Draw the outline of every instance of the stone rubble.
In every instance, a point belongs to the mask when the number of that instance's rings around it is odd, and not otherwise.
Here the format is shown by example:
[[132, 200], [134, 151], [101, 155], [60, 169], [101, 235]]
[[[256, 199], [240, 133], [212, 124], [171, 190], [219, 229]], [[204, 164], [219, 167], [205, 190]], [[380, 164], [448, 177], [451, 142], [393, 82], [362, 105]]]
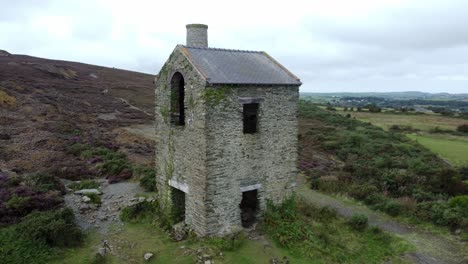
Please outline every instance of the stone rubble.
[[75, 194], [80, 194], [84, 195], [89, 194], [99, 194], [97, 195], [103, 194], [97, 189], [84, 189], [76, 191], [75, 190]]
[[[106, 232], [110, 224], [122, 224], [119, 218], [120, 212], [125, 207], [134, 205], [140, 202], [156, 202], [156, 197], [137, 197], [145, 191], [135, 182], [125, 182], [110, 184], [106, 181], [103, 181], [99, 189], [88, 189], [80, 190], [76, 192], [70, 191], [64, 196], [65, 204], [73, 210], [76, 218], [77, 224], [84, 230], [95, 228], [102, 233]], [[88, 193], [97, 193], [101, 194], [101, 199], [102, 203], [98, 205], [90, 203], [90, 198], [84, 194]]]

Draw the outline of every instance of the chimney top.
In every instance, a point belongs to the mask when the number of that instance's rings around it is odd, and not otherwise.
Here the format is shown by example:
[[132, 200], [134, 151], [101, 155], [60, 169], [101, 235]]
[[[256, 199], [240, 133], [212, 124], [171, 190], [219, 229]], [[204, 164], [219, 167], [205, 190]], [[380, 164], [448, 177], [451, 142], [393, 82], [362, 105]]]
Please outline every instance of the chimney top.
[[186, 45], [190, 47], [198, 47], [207, 48], [208, 46], [208, 39], [207, 32], [208, 26], [204, 24], [187, 24], [186, 27], [187, 30]]

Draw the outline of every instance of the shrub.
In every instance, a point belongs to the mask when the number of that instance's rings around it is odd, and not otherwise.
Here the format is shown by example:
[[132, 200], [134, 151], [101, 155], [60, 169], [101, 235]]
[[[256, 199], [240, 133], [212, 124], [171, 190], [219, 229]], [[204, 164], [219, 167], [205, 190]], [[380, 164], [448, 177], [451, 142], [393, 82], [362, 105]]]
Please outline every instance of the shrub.
[[53, 190], [58, 191], [63, 194], [65, 194], [65, 187], [63, 183], [56, 177], [52, 175], [44, 173], [38, 173], [30, 175], [27, 179], [26, 177], [26, 184], [38, 190], [38, 191], [45, 192]]
[[369, 196], [374, 194], [378, 192], [378, 188], [374, 186], [369, 184], [355, 185], [352, 185], [348, 192], [349, 195], [354, 198], [359, 200], [363, 200]]
[[319, 222], [327, 223], [332, 220], [338, 219], [338, 215], [336, 210], [328, 206], [320, 207], [313, 205], [307, 203], [300, 199], [298, 199], [297, 204], [297, 209], [299, 213], [307, 217], [309, 217]]
[[91, 146], [87, 144], [77, 143], [75, 143], [67, 148], [67, 151], [72, 154], [76, 156], [80, 156], [80, 155], [83, 151], [91, 149]]
[[364, 203], [367, 205], [374, 206], [374, 209], [378, 209], [382, 207], [383, 205], [387, 203], [388, 198], [382, 194], [380, 193], [373, 193], [375, 194], [371, 194], [364, 199]]
[[6, 186], [0, 188], [0, 226], [3, 224], [9, 224], [17, 222], [22, 217], [35, 210], [44, 211], [58, 206], [63, 200], [55, 193], [43, 193], [29, 186], [21, 185], [13, 180], [11, 181], [2, 179], [0, 185]]
[[468, 124], [461, 124], [463, 125], [459, 125], [457, 128], [457, 131], [460, 132], [464, 133], [468, 133]]
[[90, 202], [94, 204], [101, 204], [101, 199], [100, 195], [99, 195], [95, 193], [88, 193], [85, 195], [91, 199]]
[[267, 202], [267, 209], [265, 213], [264, 226], [266, 232], [270, 234], [272, 238], [279, 242], [281, 246], [288, 248], [292, 247], [295, 244], [306, 239], [312, 235], [306, 225], [300, 219], [298, 214], [296, 201], [295, 198], [290, 198], [279, 205], [275, 205], [270, 201]]
[[340, 182], [336, 176], [324, 176], [319, 178], [317, 182], [318, 184], [318, 190], [325, 192], [331, 193], [335, 193], [343, 191], [345, 186], [344, 186], [342, 182]]
[[142, 186], [147, 192], [152, 192], [156, 191], [156, 173], [154, 168], [146, 167], [140, 166], [142, 167], [135, 167], [133, 171], [133, 175], [137, 177], [139, 180], [141, 188]]
[[414, 132], [419, 131], [419, 129], [415, 129], [411, 126], [407, 125], [394, 125], [390, 126], [389, 130], [393, 132]]
[[157, 202], [152, 202], [144, 201], [128, 207], [123, 208], [120, 214], [120, 219], [124, 222], [130, 222], [134, 223], [136, 222], [140, 222], [144, 220], [152, 220], [161, 217], [159, 207]]
[[443, 201], [429, 202], [425, 202], [418, 204], [417, 216], [422, 217], [431, 221], [435, 224], [444, 226], [448, 226], [452, 228], [457, 228], [468, 224], [465, 219], [467, 219], [468, 215], [467, 216], [466, 208], [458, 205], [457, 198], [453, 207], [449, 202]]
[[355, 230], [359, 231], [363, 231], [367, 228], [368, 224], [368, 219], [366, 215], [358, 214], [354, 214], [349, 220], [348, 218], [347, 224], [352, 228]]
[[383, 211], [388, 214], [392, 216], [398, 216], [403, 210], [403, 206], [399, 203], [393, 200], [389, 200], [384, 206]]
[[93, 180], [85, 180], [78, 182], [74, 182], [68, 185], [67, 187], [73, 190], [92, 189], [96, 189], [100, 187], [100, 185], [97, 181]]
[[468, 219], [468, 195], [465, 195], [461, 196], [456, 196], [450, 199], [448, 203], [451, 208], [459, 208], [460, 212], [461, 213], [463, 217], [467, 217]]
[[50, 258], [56, 255], [57, 251], [54, 248], [60, 248], [77, 246], [81, 244], [83, 240], [83, 235], [80, 230], [74, 223], [74, 217], [73, 213], [69, 208], [49, 211], [32, 213], [25, 217], [20, 223], [4, 228], [0, 228], [0, 263], [47, 263]]
[[[6, 208], [9, 209], [17, 210], [21, 210], [26, 207], [29, 202], [31, 198], [29, 197], [23, 197], [16, 195], [18, 194], [13, 194], [10, 199], [6, 202]], [[24, 212], [22, 212], [20, 213], [24, 214]]]
[[402, 197], [398, 198], [398, 202], [402, 207], [402, 211], [410, 212], [411, 213], [417, 210], [417, 203], [416, 199], [409, 197], [405, 196], [407, 197]]
[[461, 180], [466, 181], [468, 181], [468, 164], [467, 166], [463, 166], [459, 168], [459, 172], [460, 174]]
[[68, 208], [56, 210], [55, 211], [33, 212], [27, 216], [15, 227], [17, 232], [25, 239], [37, 240], [43, 242], [48, 245], [54, 247], [71, 247], [80, 245], [83, 240], [83, 236], [79, 228], [74, 223], [75, 218], [72, 210]]
[[124, 153], [118, 152], [104, 147], [100, 147], [94, 148], [87, 144], [76, 143], [72, 145], [67, 150], [75, 156], [79, 156], [83, 159], [93, 159], [87, 162], [91, 164], [97, 163], [95, 167], [99, 172], [101, 176], [106, 176], [109, 180], [110, 183], [113, 183], [128, 179], [132, 177], [131, 165]]

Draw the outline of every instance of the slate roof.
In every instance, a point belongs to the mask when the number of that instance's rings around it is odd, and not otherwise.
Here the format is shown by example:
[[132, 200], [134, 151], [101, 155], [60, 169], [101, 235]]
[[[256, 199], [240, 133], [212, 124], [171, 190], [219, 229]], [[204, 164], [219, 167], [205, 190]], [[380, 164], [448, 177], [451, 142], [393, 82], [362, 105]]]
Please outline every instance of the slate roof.
[[238, 84], [281, 85], [302, 85], [299, 79], [265, 52], [255, 51], [249, 51], [209, 48], [190, 47], [179, 45], [182, 51], [192, 63], [202, 74], [210, 84]]

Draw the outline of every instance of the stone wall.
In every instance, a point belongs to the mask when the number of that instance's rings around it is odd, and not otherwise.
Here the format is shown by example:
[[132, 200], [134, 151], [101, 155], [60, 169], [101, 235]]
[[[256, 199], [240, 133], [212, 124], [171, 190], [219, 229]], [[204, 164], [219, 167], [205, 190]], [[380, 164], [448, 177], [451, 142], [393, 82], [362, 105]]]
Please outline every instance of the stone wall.
[[[297, 120], [298, 86], [267, 87], [250, 87], [237, 87], [225, 88], [225, 99], [216, 105], [208, 105], [206, 118], [207, 170], [207, 229], [209, 235], [221, 235], [233, 232], [241, 228], [241, 214], [239, 206], [242, 198], [242, 187], [257, 185], [259, 202], [261, 211], [265, 209], [267, 200], [271, 200], [275, 203], [279, 203], [292, 194], [295, 186], [297, 151]], [[260, 100], [258, 127], [257, 134], [243, 134], [243, 102], [250, 99]]]
[[[185, 222], [199, 235], [224, 235], [241, 229], [241, 212], [239, 205], [242, 199], [242, 191], [246, 188], [255, 188], [258, 192], [260, 214], [265, 209], [267, 200], [279, 203], [292, 194], [295, 186], [297, 151], [297, 122], [298, 86], [241, 86], [207, 87], [204, 79], [185, 57], [183, 47], [178, 45], [159, 74], [156, 83], [156, 158], [157, 186], [161, 202], [166, 209], [171, 207], [171, 188], [176, 188], [185, 192]], [[181, 72], [185, 81], [185, 126], [174, 126], [170, 124], [170, 114], [171, 78], [175, 72]], [[258, 131], [254, 134], [243, 134], [243, 103], [250, 100], [260, 101]]]
[[[177, 46], [160, 72], [156, 81], [156, 89], [155, 93], [156, 103], [155, 111], [156, 135], [156, 161], [157, 185], [160, 199], [166, 208], [170, 208], [170, 184], [186, 193], [185, 222], [191, 225], [198, 234], [205, 234], [205, 197], [206, 175], [205, 165], [206, 155], [205, 124], [205, 107], [203, 102], [204, 80], [193, 67]], [[185, 120], [185, 126], [174, 126], [170, 124], [170, 100], [171, 78], [175, 72], [179, 72], [184, 76], [185, 86], [185, 99], [184, 103], [186, 107]]]

